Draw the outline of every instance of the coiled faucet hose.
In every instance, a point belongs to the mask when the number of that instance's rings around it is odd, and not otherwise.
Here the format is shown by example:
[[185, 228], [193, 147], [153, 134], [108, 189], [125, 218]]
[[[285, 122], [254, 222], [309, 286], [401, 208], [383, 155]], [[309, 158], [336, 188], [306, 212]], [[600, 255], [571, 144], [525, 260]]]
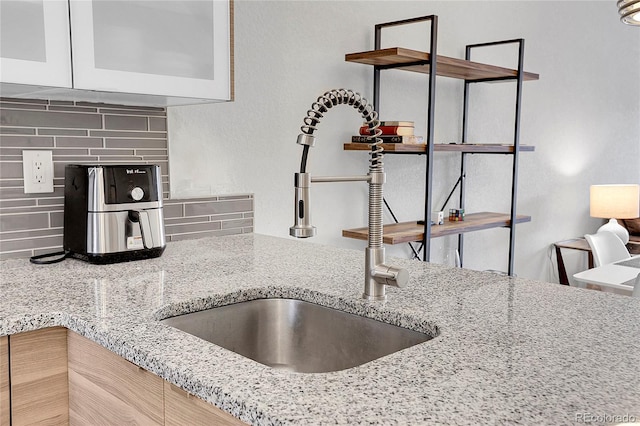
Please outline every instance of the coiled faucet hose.
[[[313, 134], [324, 115], [329, 109], [337, 105], [349, 105], [355, 108], [361, 115], [369, 128], [370, 133], [369, 138], [371, 146], [370, 157], [370, 171], [377, 171], [379, 172], [383, 170], [383, 148], [381, 147], [382, 141], [379, 137], [382, 133], [379, 127], [380, 123], [378, 119], [378, 115], [371, 104], [363, 97], [358, 93], [348, 89], [333, 89], [319, 96], [307, 112], [307, 116], [303, 118], [303, 124], [301, 128], [302, 133], [309, 135]], [[300, 172], [305, 174], [309, 146], [305, 145], [303, 151]]]

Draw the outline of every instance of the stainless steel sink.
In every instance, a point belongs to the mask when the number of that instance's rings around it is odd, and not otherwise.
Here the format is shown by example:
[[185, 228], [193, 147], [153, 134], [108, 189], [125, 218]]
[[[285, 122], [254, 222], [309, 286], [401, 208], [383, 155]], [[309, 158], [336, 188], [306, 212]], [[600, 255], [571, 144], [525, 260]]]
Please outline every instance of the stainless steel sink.
[[429, 340], [435, 336], [403, 328], [307, 302], [289, 299], [258, 299], [164, 319], [161, 322], [208, 341], [270, 367], [305, 373], [317, 373], [335, 371], [351, 368]]

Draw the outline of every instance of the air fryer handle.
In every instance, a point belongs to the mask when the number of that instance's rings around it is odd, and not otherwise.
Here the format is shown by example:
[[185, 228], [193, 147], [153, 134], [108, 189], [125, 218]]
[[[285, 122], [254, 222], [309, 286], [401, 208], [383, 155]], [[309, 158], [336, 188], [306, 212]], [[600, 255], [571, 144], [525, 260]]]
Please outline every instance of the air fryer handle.
[[150, 249], [154, 247], [154, 239], [150, 224], [148, 212], [144, 210], [133, 210], [129, 212], [129, 217], [132, 222], [138, 222], [143, 243], [144, 248]]
[[144, 211], [138, 211], [139, 219], [139, 223], [144, 247], [148, 249], [154, 247], [153, 235], [151, 229], [148, 212], [143, 210]]

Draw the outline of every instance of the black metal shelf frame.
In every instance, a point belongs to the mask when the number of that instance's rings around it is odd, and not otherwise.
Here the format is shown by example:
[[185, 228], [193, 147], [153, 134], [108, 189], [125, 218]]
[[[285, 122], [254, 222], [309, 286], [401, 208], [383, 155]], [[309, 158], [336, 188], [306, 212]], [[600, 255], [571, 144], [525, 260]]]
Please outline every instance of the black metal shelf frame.
[[[430, 47], [429, 54], [429, 60], [415, 62], [408, 65], [423, 65], [430, 64], [430, 70], [428, 76], [428, 97], [426, 139], [426, 153], [393, 153], [399, 154], [425, 155], [426, 171], [425, 169], [424, 228], [422, 244], [418, 251], [422, 249], [422, 261], [430, 261], [431, 215], [433, 200], [432, 192], [433, 182], [434, 134], [435, 101], [437, 69], [437, 46], [438, 18], [435, 14], [420, 17], [384, 23], [375, 25], [375, 35], [374, 46], [376, 51], [381, 49], [382, 29], [391, 27], [424, 22], [430, 23], [427, 33]], [[469, 108], [469, 88], [471, 84], [478, 83], [502, 81], [516, 81], [515, 117], [514, 136], [513, 141], [514, 149], [512, 153], [505, 153], [513, 155], [510, 221], [508, 275], [514, 276], [515, 231], [516, 225], [518, 169], [520, 145], [519, 139], [522, 85], [524, 80], [524, 39], [514, 39], [494, 42], [466, 45], [465, 59], [470, 61], [473, 49], [509, 44], [518, 44], [518, 67], [516, 76], [464, 80], [463, 114], [462, 121], [462, 144], [467, 143]], [[386, 65], [374, 65], [373, 103], [376, 111], [380, 111], [380, 81], [381, 71], [407, 66], [407, 63]], [[479, 153], [461, 152], [461, 161], [460, 176], [449, 196], [449, 199], [459, 184], [460, 190], [460, 208], [465, 208], [465, 196], [466, 186], [465, 181], [467, 170], [467, 155]], [[458, 247], [461, 263], [463, 260], [464, 234], [458, 234]], [[387, 207], [396, 221], [394, 213], [385, 201]], [[410, 244], [412, 251], [417, 255], [415, 248]]]
[[[417, 61], [416, 65], [430, 64], [430, 69], [428, 85], [428, 101], [426, 143], [426, 161], [425, 180], [426, 184], [424, 206], [424, 231], [422, 245], [423, 262], [430, 260], [431, 218], [432, 192], [432, 178], [434, 145], [435, 87], [437, 72], [437, 62], [433, 59], [437, 57], [437, 44], [438, 18], [435, 14], [409, 19], [389, 22], [375, 25], [374, 38], [374, 46], [375, 50], [381, 49], [381, 37], [383, 28], [406, 25], [421, 22], [430, 22], [428, 34], [430, 42], [430, 61]], [[374, 65], [374, 84], [373, 103], [376, 111], [380, 111], [380, 70], [398, 68], [407, 64], [400, 64], [396, 66], [390, 65], [380, 66]]]
[[[465, 60], [471, 60], [472, 49], [510, 44], [518, 44], [518, 62], [516, 82], [516, 91], [514, 125], [512, 176], [511, 200], [510, 211], [508, 273], [509, 277], [514, 275], [515, 245], [516, 218], [517, 212], [517, 193], [518, 173], [520, 146], [520, 139], [519, 141], [522, 85], [524, 80], [524, 39], [515, 39], [493, 42], [467, 45], [465, 51]], [[465, 80], [464, 85], [462, 131], [462, 143], [467, 143], [469, 106], [469, 90], [470, 84], [497, 81], [497, 79], [484, 79], [482, 80]], [[465, 179], [462, 179], [460, 186], [460, 208], [464, 209], [466, 188]], [[461, 155], [461, 167], [460, 176], [466, 176], [467, 166], [467, 157], [468, 153], [463, 152]], [[458, 234], [458, 250], [462, 262], [463, 256], [464, 234]]]

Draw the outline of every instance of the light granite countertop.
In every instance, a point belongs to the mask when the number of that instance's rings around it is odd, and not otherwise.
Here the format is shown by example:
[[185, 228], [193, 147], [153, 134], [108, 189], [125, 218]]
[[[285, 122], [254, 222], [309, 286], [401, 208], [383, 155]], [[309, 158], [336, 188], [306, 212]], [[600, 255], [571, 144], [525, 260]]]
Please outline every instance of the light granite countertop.
[[[393, 259], [394, 264], [408, 268], [412, 277], [408, 289], [389, 288], [386, 303], [362, 301], [364, 251], [341, 249], [288, 239], [249, 234], [169, 243], [163, 256], [157, 259], [100, 266], [72, 260], [49, 266], [30, 265], [26, 259], [0, 262], [0, 336], [54, 326], [64, 326], [100, 344], [123, 357], [252, 424], [527, 424], [573, 424], [585, 419], [607, 421], [640, 420], [640, 299], [487, 273], [443, 267], [412, 260]], [[320, 374], [302, 374], [273, 369], [157, 322], [161, 318], [234, 302], [268, 297], [286, 297], [304, 300], [401, 325], [437, 333], [434, 339], [349, 370]]]

